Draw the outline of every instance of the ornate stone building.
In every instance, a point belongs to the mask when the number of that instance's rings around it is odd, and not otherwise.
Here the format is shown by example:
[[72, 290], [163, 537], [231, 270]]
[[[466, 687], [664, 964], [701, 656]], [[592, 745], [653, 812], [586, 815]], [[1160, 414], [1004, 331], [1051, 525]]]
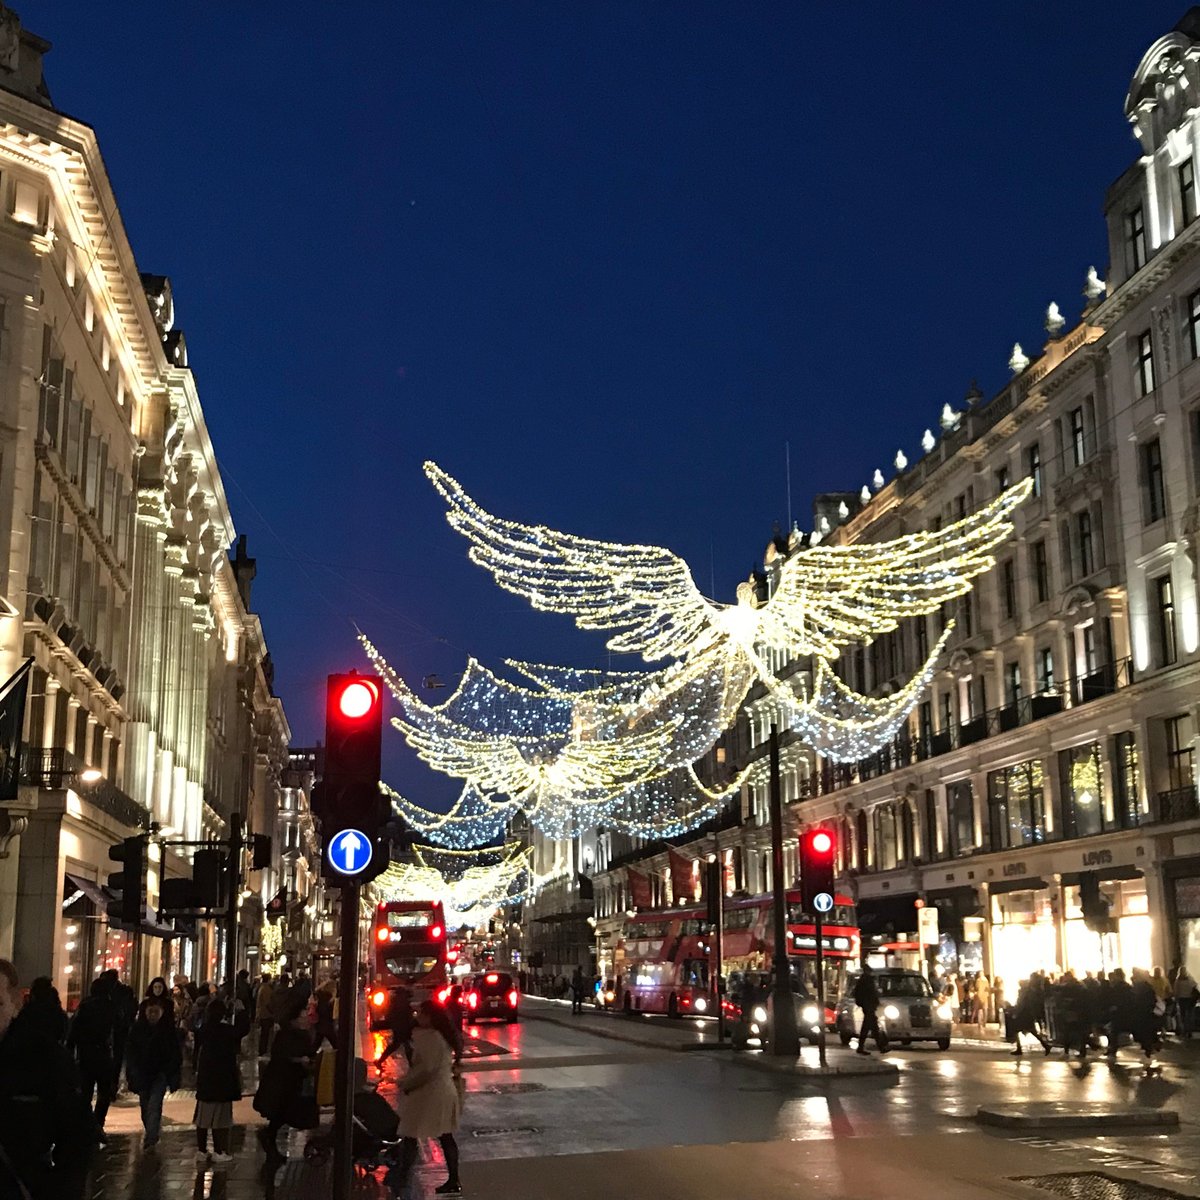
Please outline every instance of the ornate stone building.
[[260, 628], [226, 553], [235, 534], [167, 279], [139, 274], [92, 128], [54, 109], [41, 72], [48, 44], [22, 28], [16, 15], [0, 5], [0, 677], [33, 660], [25, 727], [24, 783], [18, 801], [0, 810], [0, 955], [14, 956], [24, 977], [49, 974], [71, 1003], [98, 969], [112, 965], [135, 980], [168, 968], [215, 975], [219, 941], [210, 927], [196, 939], [167, 938], [153, 915], [162, 878], [188, 870], [187, 862], [151, 843], [147, 917], [138, 932], [111, 931], [103, 918], [109, 847], [139, 830], [190, 840], [226, 833], [230, 813], [273, 808], [289, 734], [280, 703], [269, 691], [269, 662]]
[[[1105, 202], [1110, 262], [1106, 282], [1088, 271], [1080, 320], [1069, 328], [1056, 303], [1046, 310], [1046, 348], [1033, 358], [1014, 347], [1011, 383], [988, 401], [977, 390], [942, 411], [941, 435], [922, 438], [924, 454], [872, 489], [817, 500], [832, 543], [882, 540], [942, 526], [972, 511], [1020, 477], [1033, 477], [1034, 495], [1016, 514], [1016, 536], [968, 598], [843, 655], [838, 672], [857, 690], [886, 696], [912, 676], [952, 617], [956, 623], [947, 654], [909, 721], [887, 749], [853, 764], [822, 763], [786, 735], [782, 759], [789, 877], [795, 872], [795, 838], [800, 827], [823, 823], [838, 832], [842, 889], [856, 898], [865, 944], [882, 958], [915, 964], [933, 956], [942, 969], [982, 970], [1011, 984], [1034, 968], [1087, 970], [1187, 963], [1200, 970], [1200, 824], [1195, 761], [1200, 718], [1200, 647], [1196, 539], [1200, 510], [1200, 243], [1196, 180], [1200, 157], [1200, 14], [1195, 10], [1145, 53], [1124, 106], [1138, 144], [1137, 159], [1109, 190]], [[764, 768], [744, 788], [737, 825], [682, 845], [686, 857], [724, 856], [726, 888], [760, 892], [770, 887]], [[729, 746], [738, 763], [762, 763], [771, 723], [787, 724], [769, 694], [752, 691]], [[598, 923], [618, 927], [628, 902], [626, 864], [596, 875]], [[924, 949], [916, 939], [922, 905], [939, 913], [938, 944]], [[768, 547], [765, 586], [798, 543], [777, 539]], [[643, 857], [636, 868], [668, 883], [667, 854]], [[775, 661], [779, 678], [804, 679], [807, 663]], [[1099, 905], [1103, 920], [1084, 919], [1085, 902]]]

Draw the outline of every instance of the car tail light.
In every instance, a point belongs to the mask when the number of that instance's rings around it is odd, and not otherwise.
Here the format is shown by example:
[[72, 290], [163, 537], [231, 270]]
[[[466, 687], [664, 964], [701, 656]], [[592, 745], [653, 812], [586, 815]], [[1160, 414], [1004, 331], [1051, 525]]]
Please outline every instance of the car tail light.
[[374, 1007], [382, 1007], [386, 1000], [386, 993], [381, 990], [376, 990], [371, 997], [371, 1002]]
[[448, 986], [439, 991], [437, 994], [437, 999], [439, 1003], [444, 1004], [447, 1002], [451, 992], [451, 988]]
[[435, 924], [430, 929], [431, 937], [435, 940], [440, 939], [442, 936], [444, 931], [442, 926]]
[[509, 992], [508, 999], [510, 1006], [515, 1008], [518, 1004], [519, 992], [515, 989]]
[[490, 973], [485, 976], [485, 981], [489, 984], [493, 984], [497, 983], [499, 977], [497, 973]]
[[389, 932], [387, 928], [382, 926], [378, 928], [376, 936], [379, 942], [385, 942], [389, 940]]
[[472, 992], [467, 995], [468, 1006], [472, 1009], [478, 1008], [479, 998], [477, 992]]
[[680, 1002], [683, 1006], [687, 1006], [691, 1004], [691, 997], [685, 994], [680, 998]]

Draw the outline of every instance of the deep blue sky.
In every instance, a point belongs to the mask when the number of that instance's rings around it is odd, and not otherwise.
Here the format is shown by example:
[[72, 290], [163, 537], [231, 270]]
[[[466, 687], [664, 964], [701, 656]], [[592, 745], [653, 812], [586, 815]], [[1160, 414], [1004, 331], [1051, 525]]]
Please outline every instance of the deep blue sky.
[[[1107, 269], [1102, 193], [1136, 153], [1121, 105], [1141, 54], [1186, 11], [1182, 3], [836, 4], [573, 0], [569, 3], [322, 2], [226, 4], [17, 0], [25, 25], [55, 42], [45, 68], [56, 105], [95, 126], [141, 269], [169, 274], [236, 523], [259, 562], [256, 599], [297, 743], [319, 737], [325, 673], [360, 663], [349, 622], [356, 619], [409, 678], [456, 675], [467, 653], [603, 665], [603, 642], [500, 591], [469, 562], [418, 468], [433, 456], [494, 511], [595, 536], [668, 545], [688, 558], [702, 587], [729, 601], [786, 509], [784, 441], [791, 441], [793, 510], [803, 526], [814, 491], [858, 488], [901, 447], [915, 460], [922, 431], [977, 378], [988, 395], [1003, 385], [1012, 341], [1036, 351], [1051, 298], [1074, 320], [1087, 265]], [[435, 802], [455, 790], [408, 759], [389, 736], [390, 776], [415, 799]]]

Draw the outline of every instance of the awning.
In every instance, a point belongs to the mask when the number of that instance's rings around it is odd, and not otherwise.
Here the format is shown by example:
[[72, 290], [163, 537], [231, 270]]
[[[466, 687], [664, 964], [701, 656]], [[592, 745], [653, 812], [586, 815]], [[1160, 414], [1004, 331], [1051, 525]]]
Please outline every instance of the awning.
[[75, 894], [63, 901], [63, 908], [75, 902], [82, 897], [88, 900], [97, 907], [101, 916], [105, 912], [108, 901], [113, 897], [100, 884], [81, 876], [76, 875], [70, 872], [64, 872], [65, 883], [75, 888]]

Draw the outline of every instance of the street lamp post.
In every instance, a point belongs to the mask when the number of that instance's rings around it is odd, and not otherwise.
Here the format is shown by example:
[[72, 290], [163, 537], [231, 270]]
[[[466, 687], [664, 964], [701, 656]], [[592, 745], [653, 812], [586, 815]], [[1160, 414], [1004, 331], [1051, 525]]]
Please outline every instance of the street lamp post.
[[799, 1055], [799, 1037], [792, 993], [787, 944], [786, 899], [786, 884], [784, 876], [782, 794], [779, 760], [779, 744], [778, 727], [772, 723], [770, 735], [770, 777], [769, 806], [771, 838], [774, 945], [773, 1021], [771, 1046], [774, 1056], [795, 1057]]

